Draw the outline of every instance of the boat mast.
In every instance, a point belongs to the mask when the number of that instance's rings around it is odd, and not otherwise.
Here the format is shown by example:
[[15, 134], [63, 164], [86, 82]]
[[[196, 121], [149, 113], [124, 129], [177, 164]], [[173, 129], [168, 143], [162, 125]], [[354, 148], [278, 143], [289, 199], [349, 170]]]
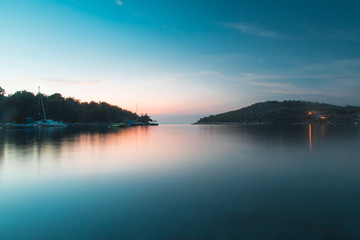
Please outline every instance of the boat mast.
[[38, 86], [38, 90], [40, 97], [40, 99], [43, 111], [44, 115], [44, 119], [46, 120], [46, 115], [43, 102], [42, 96], [40, 92], [40, 86]]

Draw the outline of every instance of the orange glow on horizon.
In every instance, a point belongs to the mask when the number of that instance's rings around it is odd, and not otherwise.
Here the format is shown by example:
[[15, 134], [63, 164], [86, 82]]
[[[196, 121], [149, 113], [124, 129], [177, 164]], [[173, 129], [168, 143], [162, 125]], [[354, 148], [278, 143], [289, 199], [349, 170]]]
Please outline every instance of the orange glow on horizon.
[[[210, 103], [204, 102], [200, 104], [196, 103], [196, 104], [187, 103], [187, 102], [182, 103], [176, 102], [167, 102], [163, 103], [162, 101], [154, 102], [138, 101], [138, 115], [147, 113], [149, 116], [156, 115], [182, 115], [201, 114], [205, 115], [224, 112], [229, 111], [223, 107], [218, 106], [214, 106]], [[131, 106], [119, 103], [114, 104], [123, 108], [136, 113], [136, 103], [132, 104], [134, 106]]]

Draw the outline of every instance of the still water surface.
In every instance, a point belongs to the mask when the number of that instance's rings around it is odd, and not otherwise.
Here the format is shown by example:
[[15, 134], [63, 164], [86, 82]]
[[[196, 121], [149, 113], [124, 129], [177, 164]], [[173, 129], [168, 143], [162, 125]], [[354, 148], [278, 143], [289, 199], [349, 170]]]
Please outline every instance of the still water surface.
[[158, 127], [139, 127], [115, 130], [111, 129], [84, 130], [74, 129], [0, 130], [0, 239], [50, 239], [54, 240], [67, 239], [140, 239], [340, 239], [360, 239], [360, 126], [213, 126], [163, 125]]

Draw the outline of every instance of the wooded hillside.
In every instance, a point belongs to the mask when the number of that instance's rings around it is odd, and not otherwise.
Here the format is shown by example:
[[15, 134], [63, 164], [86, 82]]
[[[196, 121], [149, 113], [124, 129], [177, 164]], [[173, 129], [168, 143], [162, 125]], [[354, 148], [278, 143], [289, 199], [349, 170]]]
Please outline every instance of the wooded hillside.
[[[150, 119], [147, 115], [139, 117], [135, 113], [107, 103], [105, 102], [82, 102], [74, 98], [64, 98], [60, 93], [56, 93], [49, 96], [41, 94], [47, 118], [58, 121], [62, 121], [72, 123], [77, 122], [86, 123], [117, 122], [126, 121], [131, 119], [144, 118], [148, 117]], [[4, 123], [8, 122], [19, 123], [25, 123], [27, 118], [33, 118], [36, 120], [44, 119], [44, 116], [40, 100], [40, 94], [34, 95], [36, 94], [26, 91], [20, 91], [5, 97], [5, 90], [0, 95], [0, 122]]]
[[318, 122], [341, 123], [352, 123], [360, 121], [360, 107], [352, 106], [347, 106], [343, 107], [329, 104], [300, 101], [285, 101], [281, 102], [277, 101], [269, 101], [265, 102], [257, 103], [247, 107], [237, 110], [201, 118], [196, 124], [211, 123], [274, 123], [272, 124], [281, 123], [299, 123]]

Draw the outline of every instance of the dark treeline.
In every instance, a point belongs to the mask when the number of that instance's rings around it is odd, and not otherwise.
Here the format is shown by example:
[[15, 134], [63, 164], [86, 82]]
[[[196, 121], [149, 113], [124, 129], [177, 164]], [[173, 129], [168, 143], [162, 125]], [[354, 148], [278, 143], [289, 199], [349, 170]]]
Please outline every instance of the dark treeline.
[[[212, 115], [200, 119], [197, 123], [241, 123], [273, 123], [277, 124], [290, 123], [328, 122], [333, 123], [352, 123], [360, 121], [360, 107], [350, 106], [346, 106], [344, 107], [321, 103], [308, 102], [302, 101], [285, 101], [281, 102], [277, 101], [268, 101], [254, 104], [250, 106], [237, 110], [216, 115]], [[308, 113], [312, 111], [312, 115]]]
[[[42, 97], [47, 118], [50, 119], [72, 123], [78, 122], [81, 123], [95, 123], [118, 122], [125, 122], [134, 119], [139, 119], [139, 121], [151, 121], [150, 117], [147, 114], [140, 116], [134, 113], [116, 106], [103, 102], [82, 102], [72, 97], [64, 98], [60, 93], [56, 93], [49, 96], [41, 94]], [[27, 118], [32, 118], [36, 120], [44, 119], [44, 116], [40, 99], [40, 94], [36, 95], [27, 91], [20, 91], [5, 97], [5, 91], [0, 86], [0, 122], [4, 123], [8, 122], [19, 123], [25, 123]]]

